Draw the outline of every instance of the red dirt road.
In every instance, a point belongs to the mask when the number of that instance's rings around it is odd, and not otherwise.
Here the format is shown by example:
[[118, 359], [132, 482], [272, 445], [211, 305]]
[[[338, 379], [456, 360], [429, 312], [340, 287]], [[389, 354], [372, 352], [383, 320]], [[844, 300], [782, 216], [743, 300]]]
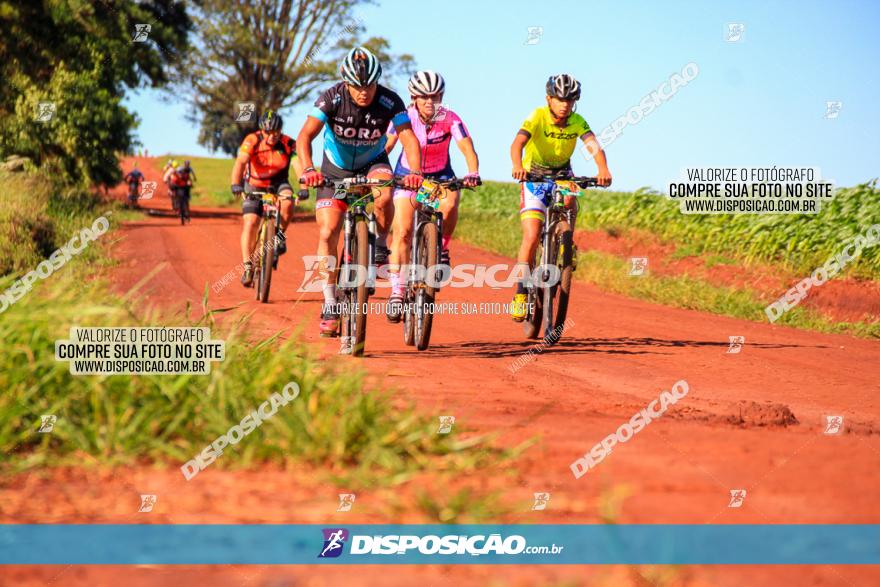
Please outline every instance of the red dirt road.
[[[387, 324], [383, 315], [370, 315], [365, 358], [336, 357], [337, 343], [316, 336], [320, 294], [296, 293], [303, 276], [302, 256], [314, 254], [317, 230], [313, 220], [302, 215], [288, 231], [289, 250], [272, 282], [271, 304], [255, 303], [253, 290], [239, 286], [239, 216], [233, 211], [195, 209], [191, 225], [181, 227], [176, 218], [154, 215], [125, 225], [113, 252], [120, 261], [115, 286], [125, 292], [156, 267], [162, 267], [142, 288], [145, 303], [175, 312], [189, 300], [198, 309], [203, 293], [232, 271], [232, 282], [209, 292], [211, 308], [241, 305], [241, 312], [254, 312], [253, 326], [270, 333], [303, 325], [302, 338], [323, 348], [328, 359], [364, 367], [428, 414], [456, 416], [455, 426], [479, 433], [499, 432], [498, 444], [509, 447], [538, 435], [542, 441], [521, 459], [513, 479], [490, 479], [488, 485], [527, 505], [507, 522], [597, 523], [608, 517], [619, 523], [880, 523], [880, 382], [880, 342], [808, 332], [666, 307], [604, 293], [587, 284], [575, 283], [569, 315], [572, 324], [560, 342], [514, 372], [512, 364], [532, 346], [505, 314], [449, 314], [436, 317], [430, 350], [420, 353], [403, 344], [401, 326]], [[611, 567], [523, 569], [508, 567], [504, 575], [485, 567], [421, 570], [408, 567], [361, 577], [363, 584], [411, 582], [514, 585], [553, 584], [564, 579], [579, 584], [644, 584], [646, 574]], [[691, 567], [669, 577], [647, 573], [661, 584], [678, 585], [864, 585], [880, 583], [880, 568], [822, 567]], [[690, 385], [687, 396], [578, 480], [568, 466], [682, 378]], [[508, 303], [511, 291], [486, 288], [443, 289], [437, 301], [462, 304]], [[280, 495], [242, 516], [249, 521], [313, 522], [314, 515], [301, 515], [281, 505]], [[453, 241], [452, 262], [492, 265], [510, 260]], [[209, 569], [202, 575], [180, 575], [186, 584], [244, 584], [236, 569]], [[33, 509], [28, 517], [34, 521], [116, 521], [94, 509], [71, 515]], [[260, 578], [254, 584], [281, 585], [279, 577], [309, 577], [311, 570], [279, 567], [243, 570]], [[131, 572], [138, 584], [159, 584], [172, 569]], [[824, 434], [826, 414], [844, 416], [843, 434]], [[548, 509], [530, 512], [532, 492], [551, 492]], [[240, 521], [241, 516], [201, 514], [197, 521], [216, 523]], [[233, 492], [267, 483], [264, 475], [250, 483], [238, 472]], [[332, 584], [334, 576], [356, 585], [349, 575], [323, 574], [304, 584]], [[728, 336], [746, 336], [740, 353], [728, 354]], [[88, 581], [103, 582], [114, 570], [89, 568]], [[728, 508], [733, 489], [748, 491], [740, 508]], [[175, 508], [174, 522], [195, 521], [187, 511]], [[169, 209], [167, 198], [157, 197], [146, 205]], [[389, 290], [380, 287], [373, 301], [384, 301]], [[367, 517], [349, 517], [350, 522], [386, 521]], [[358, 491], [358, 505], [372, 498]]]

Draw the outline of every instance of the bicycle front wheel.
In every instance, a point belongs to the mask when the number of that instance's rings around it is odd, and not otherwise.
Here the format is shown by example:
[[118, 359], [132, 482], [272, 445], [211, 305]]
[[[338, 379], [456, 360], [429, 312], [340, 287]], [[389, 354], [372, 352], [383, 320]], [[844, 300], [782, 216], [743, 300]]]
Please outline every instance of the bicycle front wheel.
[[562, 221], [557, 224], [556, 233], [556, 239], [558, 250], [557, 261], [560, 272], [560, 281], [557, 287], [556, 298], [556, 314], [554, 318], [553, 328], [549, 344], [554, 344], [562, 336], [566, 319], [570, 296], [574, 262], [573, 232], [567, 221]]
[[[426, 350], [429, 346], [433, 317], [433, 307], [435, 295], [435, 288], [429, 284], [435, 282], [436, 277], [429, 279], [416, 291], [415, 302], [413, 308], [415, 320], [415, 334], [416, 348], [420, 351]], [[434, 270], [438, 262], [438, 246], [439, 236], [437, 226], [433, 223], [425, 223], [416, 237], [418, 239], [417, 248], [418, 259], [416, 263], [423, 266], [429, 270]]]
[[267, 303], [268, 301], [273, 268], [275, 248], [274, 244], [275, 226], [276, 219], [270, 218], [264, 221], [262, 228], [260, 242], [260, 263], [259, 284], [257, 298], [261, 303]]
[[363, 356], [365, 344], [368, 300], [367, 282], [366, 277], [370, 268], [369, 247], [369, 233], [367, 223], [364, 219], [360, 219], [355, 222], [355, 233], [353, 241], [352, 259], [358, 266], [357, 285], [352, 300], [354, 308], [350, 308], [352, 324], [352, 356]]
[[[528, 290], [526, 316], [523, 325], [524, 333], [528, 339], [536, 339], [540, 337], [541, 327], [543, 320], [543, 287], [533, 283]], [[536, 259], [541, 260], [543, 246], [539, 243], [536, 253]]]
[[547, 259], [548, 266], [555, 266], [559, 271], [557, 283], [545, 285], [543, 292], [543, 303], [544, 341], [549, 345], [555, 344], [561, 337], [568, 306], [572, 274], [572, 250], [573, 234], [567, 221], [560, 221], [555, 225], [550, 243], [550, 249]]

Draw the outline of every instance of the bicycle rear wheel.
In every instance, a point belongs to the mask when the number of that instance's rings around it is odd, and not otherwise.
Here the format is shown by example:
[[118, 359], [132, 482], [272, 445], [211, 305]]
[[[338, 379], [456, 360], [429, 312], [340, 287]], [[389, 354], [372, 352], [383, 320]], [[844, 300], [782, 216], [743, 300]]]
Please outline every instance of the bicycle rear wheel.
[[353, 243], [352, 258], [358, 265], [357, 285], [351, 300], [354, 304], [354, 309], [350, 308], [352, 323], [352, 356], [363, 356], [365, 344], [368, 297], [367, 285], [365, 278], [369, 269], [369, 233], [367, 223], [363, 218], [355, 221], [355, 236]]
[[[433, 318], [433, 306], [435, 295], [435, 288], [430, 285], [436, 279], [436, 275], [433, 279], [426, 279], [426, 283], [416, 291], [415, 302], [413, 307], [415, 322], [415, 337], [416, 347], [420, 352], [428, 348], [431, 334]], [[438, 262], [438, 246], [439, 236], [437, 226], [432, 222], [422, 226], [420, 235], [415, 235], [418, 239], [417, 248], [417, 263], [432, 271]]]
[[410, 285], [408, 283], [407, 292], [404, 299], [403, 315], [404, 337], [404, 341], [407, 346], [415, 346], [415, 317], [413, 311], [414, 299], [409, 289]]

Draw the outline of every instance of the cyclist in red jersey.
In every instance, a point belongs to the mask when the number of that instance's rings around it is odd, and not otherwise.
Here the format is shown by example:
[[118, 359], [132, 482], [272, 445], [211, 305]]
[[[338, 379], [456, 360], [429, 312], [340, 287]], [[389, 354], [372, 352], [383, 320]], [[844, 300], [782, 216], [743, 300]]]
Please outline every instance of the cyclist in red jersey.
[[[281, 133], [284, 120], [273, 110], [267, 110], [259, 119], [259, 130], [245, 137], [233, 166], [231, 181], [231, 190], [234, 196], [246, 195], [242, 206], [243, 224], [241, 239], [241, 249], [244, 266], [241, 282], [246, 288], [252, 284], [254, 273], [251, 258], [256, 244], [257, 230], [262, 212], [262, 204], [259, 197], [247, 195], [253, 192], [274, 188], [280, 199], [280, 215], [281, 239], [278, 245], [278, 254], [286, 253], [286, 240], [283, 236], [292, 217], [294, 207], [293, 188], [289, 179], [289, 169], [292, 163], [297, 178], [301, 175], [302, 170], [296, 155], [296, 145], [294, 139]], [[243, 176], [246, 181], [242, 186]]]

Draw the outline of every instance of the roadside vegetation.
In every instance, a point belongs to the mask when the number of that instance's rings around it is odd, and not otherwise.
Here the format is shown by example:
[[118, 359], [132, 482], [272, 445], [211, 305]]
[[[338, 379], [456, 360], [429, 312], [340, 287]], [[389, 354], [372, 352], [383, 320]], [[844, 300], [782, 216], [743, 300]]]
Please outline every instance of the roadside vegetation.
[[[656, 193], [640, 191], [634, 193], [591, 190], [581, 199], [578, 229], [602, 229], [613, 236], [625, 236], [629, 230], [637, 229], [654, 234], [663, 242], [675, 244], [674, 257], [705, 255], [706, 266], [718, 264], [768, 265], [786, 273], [808, 275], [841, 249], [846, 242], [880, 220], [880, 190], [874, 182], [840, 190], [833, 201], [824, 203], [819, 216], [780, 215], [772, 216], [738, 215], [689, 216], [681, 214], [676, 204]], [[634, 278], [630, 276], [628, 260], [598, 251], [580, 251], [576, 279], [590, 282], [604, 290], [672, 306], [706, 311], [754, 321], [766, 321], [764, 309], [774, 298], [758, 291], [719, 286], [703, 279], [686, 276], [657, 276], [649, 274]], [[521, 236], [519, 217], [519, 186], [511, 183], [487, 182], [475, 192], [464, 192], [456, 237], [473, 245], [510, 257], [517, 255]], [[786, 313], [777, 323], [795, 327], [867, 337], [880, 337], [880, 322], [845, 323], [831, 320], [808, 308], [799, 307]], [[842, 274], [859, 279], [880, 279], [880, 246], [865, 248], [859, 258], [845, 268]]]

